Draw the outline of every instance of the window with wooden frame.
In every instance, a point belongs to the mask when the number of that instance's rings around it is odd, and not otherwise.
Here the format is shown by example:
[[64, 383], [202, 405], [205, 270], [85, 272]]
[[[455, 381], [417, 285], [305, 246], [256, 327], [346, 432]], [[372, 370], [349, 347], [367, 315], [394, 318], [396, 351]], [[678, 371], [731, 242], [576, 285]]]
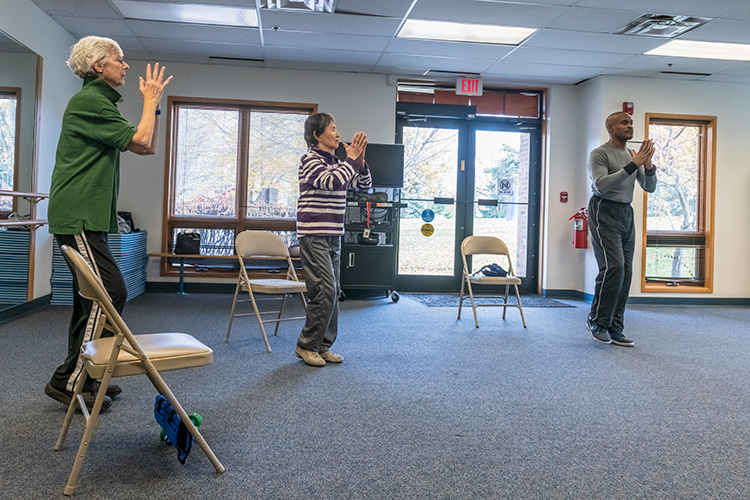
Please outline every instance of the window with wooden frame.
[[[184, 231], [201, 233], [201, 255], [214, 255], [216, 259], [203, 258], [188, 262], [185, 273], [189, 275], [226, 277], [227, 272], [236, 272], [236, 263], [223, 257], [234, 255], [234, 239], [239, 232], [249, 229], [274, 231], [280, 234], [289, 245], [296, 243], [296, 203], [298, 195], [298, 170], [300, 157], [307, 149], [304, 139], [304, 121], [318, 109], [316, 104], [284, 103], [170, 97], [168, 104], [168, 136], [162, 252], [173, 252], [177, 233]], [[179, 267], [171, 257], [162, 260], [162, 275], [176, 275]]]
[[[0, 87], [0, 190], [9, 191], [15, 191], [18, 179], [18, 156], [19, 140], [20, 106], [19, 107], [21, 89]], [[15, 209], [15, 198], [7, 197], [0, 197], [0, 218], [6, 218]]]
[[656, 114], [646, 114], [646, 136], [654, 141], [656, 151], [652, 161], [657, 168], [657, 187], [655, 192], [644, 196], [644, 223], [642, 279], [641, 291], [646, 292], [686, 292], [709, 293], [713, 291], [713, 244], [716, 125], [716, 117]]

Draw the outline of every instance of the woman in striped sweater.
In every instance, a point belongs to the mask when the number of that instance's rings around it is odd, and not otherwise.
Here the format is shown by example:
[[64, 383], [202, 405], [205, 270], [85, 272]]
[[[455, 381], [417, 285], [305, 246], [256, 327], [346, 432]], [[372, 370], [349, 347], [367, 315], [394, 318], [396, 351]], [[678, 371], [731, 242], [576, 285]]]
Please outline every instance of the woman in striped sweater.
[[323, 366], [327, 363], [341, 363], [344, 357], [329, 351], [337, 336], [341, 237], [344, 233], [344, 224], [346, 209], [346, 194], [348, 189], [369, 189], [372, 183], [369, 168], [365, 162], [366, 136], [363, 132], [356, 132], [350, 144], [344, 144], [348, 156], [343, 162], [335, 154], [340, 138], [332, 115], [324, 113], [318, 113], [306, 119], [304, 137], [310, 149], [302, 156], [299, 171], [300, 194], [297, 206], [297, 232], [308, 300], [306, 321], [298, 339], [295, 354], [310, 366]]

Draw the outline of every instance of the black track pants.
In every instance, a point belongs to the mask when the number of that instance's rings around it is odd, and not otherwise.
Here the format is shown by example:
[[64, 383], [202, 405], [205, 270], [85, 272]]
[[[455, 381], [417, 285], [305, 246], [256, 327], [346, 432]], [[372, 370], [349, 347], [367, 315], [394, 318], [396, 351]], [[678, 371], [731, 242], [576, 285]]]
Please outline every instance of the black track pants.
[[[51, 385], [58, 390], [72, 392], [77, 379], [82, 375], [83, 366], [79, 359], [81, 345], [91, 339], [102, 314], [101, 309], [91, 301], [81, 297], [75, 273], [68, 262], [73, 277], [73, 312], [70, 323], [68, 341], [68, 353], [64, 363], [56, 369], [50, 381]], [[127, 298], [127, 289], [121, 273], [108, 247], [106, 232], [83, 231], [80, 235], [54, 235], [59, 245], [66, 245], [78, 251], [102, 281], [117, 311], [121, 314]], [[84, 390], [90, 390], [94, 381], [88, 379]], [[105, 330], [103, 336], [108, 335]]]
[[594, 296], [591, 309], [591, 317], [594, 322], [607, 328], [609, 332], [621, 333], [624, 329], [624, 312], [630, 289], [632, 274], [632, 266], [635, 243], [635, 231], [633, 219], [633, 210], [630, 204], [610, 201], [597, 196], [592, 196], [588, 208], [588, 219], [592, 244], [599, 271], [596, 278]]

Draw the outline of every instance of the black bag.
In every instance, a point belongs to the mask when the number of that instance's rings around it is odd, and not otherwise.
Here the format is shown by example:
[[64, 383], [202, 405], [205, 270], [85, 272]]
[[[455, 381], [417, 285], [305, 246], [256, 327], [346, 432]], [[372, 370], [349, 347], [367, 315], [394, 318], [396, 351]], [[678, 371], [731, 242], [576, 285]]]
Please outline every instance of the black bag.
[[369, 193], [361, 191], [352, 191], [352, 200], [360, 202], [365, 202], [384, 203], [388, 201], [388, 194], [385, 192], [377, 192]]
[[200, 233], [194, 232], [184, 232], [184, 231], [177, 234], [174, 249], [174, 254], [200, 254], [200, 239], [201, 241]]
[[507, 277], [507, 271], [497, 264], [493, 263], [488, 265], [483, 266], [480, 270], [479, 273], [486, 277]]
[[130, 232], [137, 232], [140, 230], [134, 226], [134, 224], [131, 212], [123, 211], [118, 211], [117, 213], [119, 217], [121, 217], [127, 224], [130, 230]]

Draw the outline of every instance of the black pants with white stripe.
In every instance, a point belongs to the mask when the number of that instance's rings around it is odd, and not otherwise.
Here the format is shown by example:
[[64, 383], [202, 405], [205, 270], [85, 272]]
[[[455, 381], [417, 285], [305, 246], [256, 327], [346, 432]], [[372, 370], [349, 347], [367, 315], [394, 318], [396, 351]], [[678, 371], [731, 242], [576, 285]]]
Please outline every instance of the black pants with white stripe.
[[610, 201], [595, 195], [590, 199], [588, 209], [588, 219], [593, 249], [597, 262], [599, 271], [595, 281], [595, 288], [591, 311], [591, 317], [594, 322], [608, 329], [610, 333], [622, 333], [624, 329], [624, 312], [630, 289], [632, 274], [632, 266], [635, 244], [635, 231], [633, 217], [633, 210], [630, 204]]
[[[72, 392], [75, 384], [82, 373], [83, 367], [79, 359], [81, 345], [91, 339], [97, 324], [101, 319], [102, 310], [91, 301], [83, 298], [79, 295], [79, 288], [75, 272], [68, 262], [73, 278], [73, 312], [69, 326], [68, 351], [65, 362], [56, 369], [50, 381], [51, 385], [58, 390]], [[83, 231], [80, 235], [54, 235], [59, 245], [66, 245], [78, 251], [102, 281], [117, 311], [121, 314], [127, 298], [126, 286], [121, 273], [108, 247], [106, 232]], [[84, 390], [91, 390], [94, 381], [88, 379]], [[107, 336], [106, 330], [102, 335]]]

